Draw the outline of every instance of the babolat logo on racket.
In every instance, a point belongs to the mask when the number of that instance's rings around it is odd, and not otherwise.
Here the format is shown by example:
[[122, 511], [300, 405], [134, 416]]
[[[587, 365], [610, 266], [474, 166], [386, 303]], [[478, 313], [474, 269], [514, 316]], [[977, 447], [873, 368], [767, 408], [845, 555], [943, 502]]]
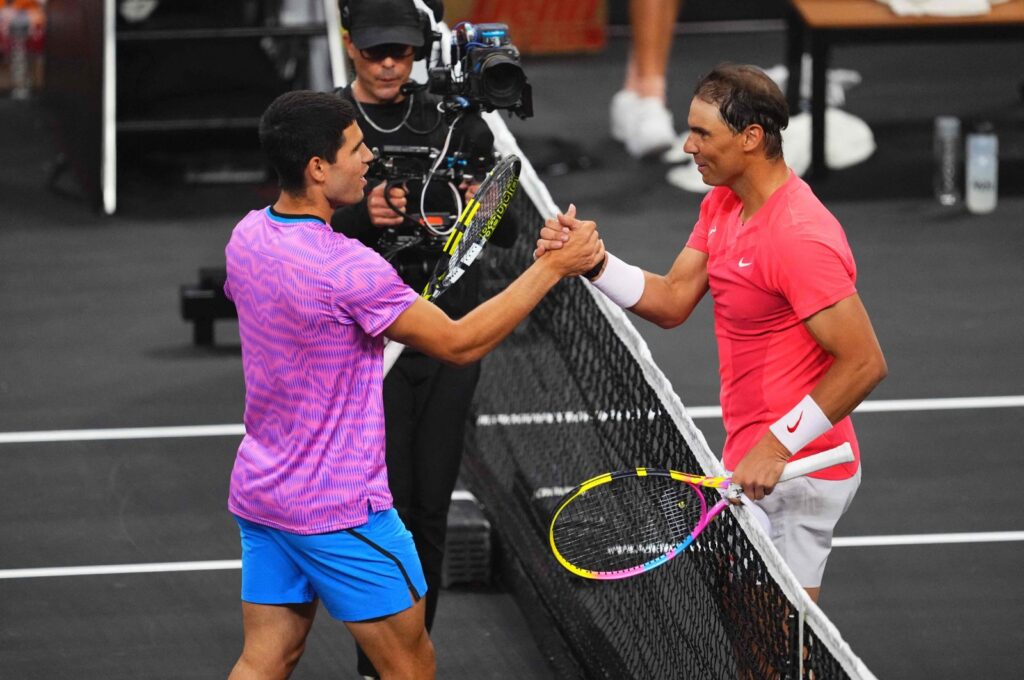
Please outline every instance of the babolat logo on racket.
[[481, 231], [482, 235], [485, 239], [489, 239], [502, 218], [512, 199], [517, 189], [519, 181], [519, 177], [512, 177], [506, 186], [493, 213]]
[[640, 555], [661, 554], [667, 552], [673, 548], [675, 544], [663, 543], [644, 543], [640, 544], [621, 544], [608, 546], [607, 550], [607, 554], [612, 555]]

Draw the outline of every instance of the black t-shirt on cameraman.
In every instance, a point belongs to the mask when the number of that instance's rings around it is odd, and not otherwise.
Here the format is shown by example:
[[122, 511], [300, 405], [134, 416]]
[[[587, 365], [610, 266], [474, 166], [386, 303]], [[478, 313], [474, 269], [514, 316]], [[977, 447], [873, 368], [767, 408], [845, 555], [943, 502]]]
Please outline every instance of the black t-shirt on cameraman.
[[[429, 147], [442, 150], [449, 125], [437, 108], [439, 97], [418, 91], [397, 104], [368, 104], [355, 102], [350, 85], [339, 93], [357, 107], [357, 120], [364, 135], [364, 142], [371, 149], [387, 146], [408, 146]], [[332, 219], [332, 228], [381, 252], [387, 248], [386, 229], [375, 227], [370, 220], [365, 199], [359, 204], [338, 209]], [[421, 292], [440, 255], [441, 240], [435, 239], [431, 245], [412, 247], [399, 251], [390, 261], [403, 279], [417, 292]], [[493, 148], [493, 134], [477, 113], [463, 115], [456, 125], [446, 156], [461, 152], [467, 156], [489, 156]], [[455, 319], [463, 315], [479, 303], [480, 262], [469, 269], [462, 279], [437, 300], [438, 305]], [[451, 189], [443, 182], [432, 181], [424, 202], [426, 213], [440, 212], [455, 213], [456, 205]], [[513, 216], [506, 213], [489, 244], [507, 248], [514, 242], [518, 230]], [[406, 213], [413, 216], [419, 216], [422, 182], [411, 180], [406, 183], [407, 193]], [[400, 230], [408, 234], [417, 227], [403, 225]], [[367, 195], [374, 185], [372, 180], [366, 188]], [[485, 249], [481, 259], [488, 257]]]

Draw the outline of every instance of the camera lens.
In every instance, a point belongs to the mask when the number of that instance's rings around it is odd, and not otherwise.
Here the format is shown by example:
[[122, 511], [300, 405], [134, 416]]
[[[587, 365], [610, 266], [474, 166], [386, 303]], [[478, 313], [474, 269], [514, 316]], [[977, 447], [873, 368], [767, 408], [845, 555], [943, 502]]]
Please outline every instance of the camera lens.
[[526, 80], [523, 70], [513, 58], [506, 54], [499, 52], [492, 52], [483, 59], [480, 66], [481, 86], [485, 99], [497, 108], [507, 108], [515, 106], [520, 101], [523, 86]]

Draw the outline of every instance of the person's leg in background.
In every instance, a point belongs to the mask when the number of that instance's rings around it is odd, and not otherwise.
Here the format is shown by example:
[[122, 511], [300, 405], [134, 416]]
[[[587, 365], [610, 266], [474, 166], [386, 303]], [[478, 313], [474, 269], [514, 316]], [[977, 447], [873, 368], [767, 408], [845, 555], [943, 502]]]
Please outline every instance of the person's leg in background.
[[418, 420], [414, 448], [415, 483], [408, 517], [428, 587], [426, 598], [426, 628], [430, 631], [436, 614], [439, 594], [442, 584], [448, 517], [452, 494], [458, 478], [463, 449], [466, 422], [481, 369], [479, 363], [461, 367], [440, 364], [434, 378], [429, 397], [424, 404]]
[[630, 0], [631, 44], [625, 81], [621, 90], [613, 96], [610, 107], [611, 131], [613, 138], [624, 143], [630, 155], [639, 158], [665, 151], [677, 141], [672, 115], [666, 107], [667, 70], [672, 44], [674, 28], [680, 6], [680, 0]]

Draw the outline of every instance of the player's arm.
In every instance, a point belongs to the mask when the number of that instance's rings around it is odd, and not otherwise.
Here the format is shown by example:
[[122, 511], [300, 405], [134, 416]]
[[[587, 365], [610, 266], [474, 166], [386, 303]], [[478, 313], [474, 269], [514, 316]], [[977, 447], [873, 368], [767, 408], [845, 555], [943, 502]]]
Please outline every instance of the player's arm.
[[833, 357], [834, 361], [810, 394], [770, 428], [737, 466], [733, 480], [743, 488], [747, 496], [756, 500], [771, 492], [788, 458], [829, 429], [835, 423], [848, 416], [887, 375], [887, 365], [868, 315], [859, 296], [854, 294], [806, 318], [804, 325], [820, 346]]
[[833, 363], [811, 394], [830, 422], [835, 423], [849, 415], [887, 375], [888, 370], [886, 362], [866, 310], [859, 296], [854, 294], [824, 309], [805, 320], [804, 325], [821, 347], [835, 359]]
[[[708, 290], [707, 253], [685, 246], [666, 275], [656, 275], [624, 262], [610, 253], [597, 271], [587, 273], [589, 280], [613, 302], [645, 319], [665, 328], [672, 328], [681, 324], [687, 319]], [[556, 218], [547, 220], [538, 240], [534, 256], [539, 257], [548, 251], [560, 249], [573, 235], [568, 228], [565, 215], [559, 214]]]
[[[637, 303], [628, 310], [664, 328], [672, 328], [684, 323], [708, 290], [707, 253], [686, 246], [678, 256], [667, 274], [662, 276], [643, 271], [644, 278], [643, 291]], [[597, 278], [594, 283], [600, 287]]]
[[504, 339], [530, 312], [562, 277], [578, 275], [593, 268], [605, 255], [593, 222], [576, 222], [571, 243], [534, 261], [530, 267], [502, 292], [483, 303], [459, 320], [452, 320], [436, 306], [419, 298], [394, 321], [385, 332], [386, 337], [412, 347], [439, 360], [460, 365], [478, 361]]

